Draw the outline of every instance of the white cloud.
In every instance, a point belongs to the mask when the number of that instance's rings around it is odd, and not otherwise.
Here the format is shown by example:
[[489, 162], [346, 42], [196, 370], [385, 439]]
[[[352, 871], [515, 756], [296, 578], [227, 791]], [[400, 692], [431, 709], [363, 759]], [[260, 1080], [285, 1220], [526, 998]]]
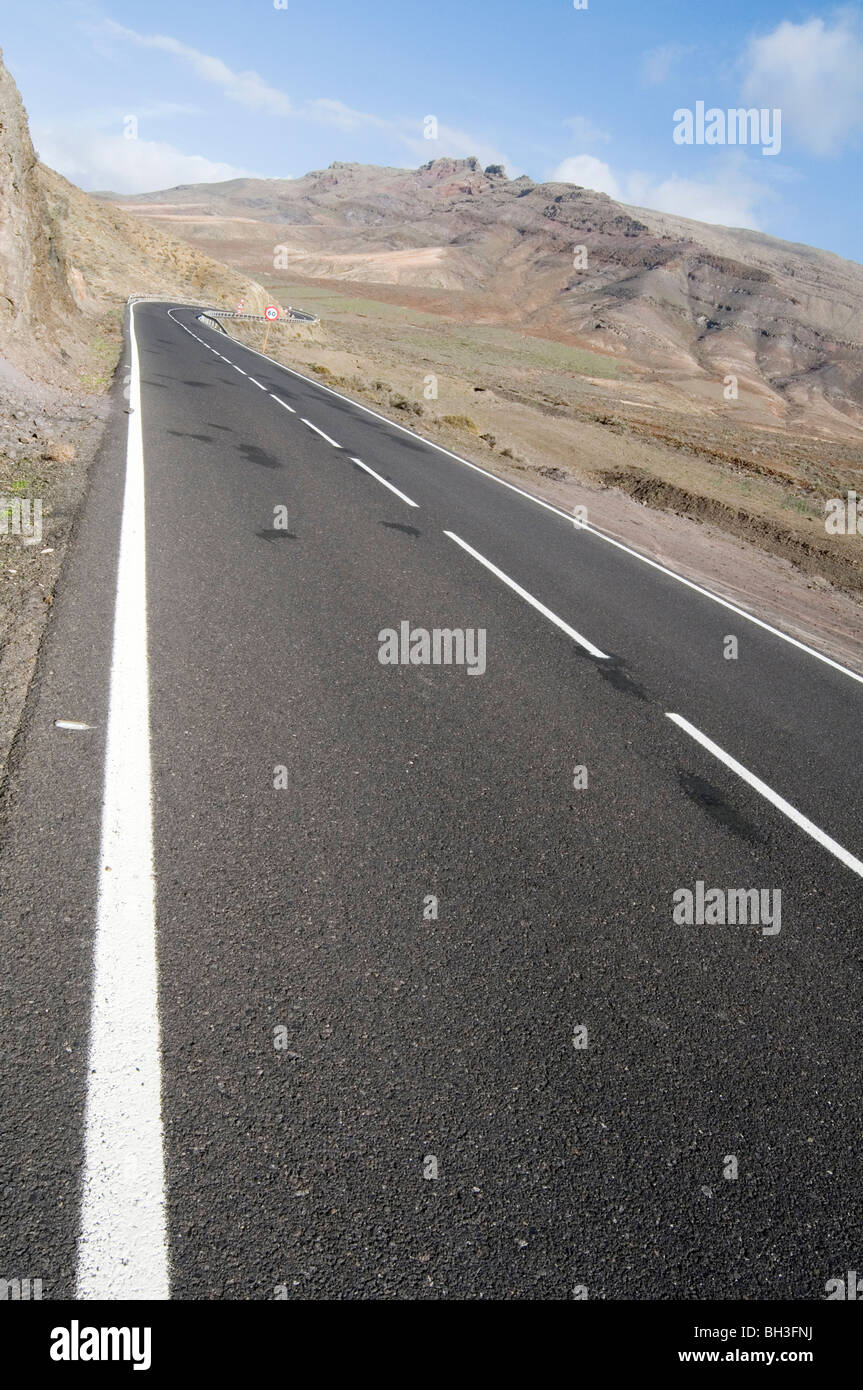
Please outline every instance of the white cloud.
[[584, 154], [564, 159], [550, 175], [552, 181], [572, 183], [604, 193], [617, 200], [621, 199], [622, 195], [619, 183], [608, 164], [589, 154]]
[[583, 147], [602, 142], [608, 142], [611, 138], [608, 132], [598, 127], [588, 118], [581, 116], [576, 116], [564, 120], [563, 125], [569, 129], [574, 143]]
[[139, 119], [167, 119], [185, 116], [192, 116], [197, 117], [206, 114], [201, 107], [187, 103], [182, 103], [167, 101], [154, 101], [146, 103], [137, 109], [135, 113]]
[[662, 85], [668, 78], [673, 67], [684, 57], [694, 51], [694, 47], [669, 42], [645, 53], [642, 60], [642, 79], [648, 85]]
[[708, 223], [759, 230], [763, 224], [759, 206], [771, 196], [765, 187], [745, 177], [736, 180], [730, 175], [700, 181], [676, 176], [657, 182], [633, 173], [627, 181], [625, 202]]
[[807, 148], [820, 155], [837, 153], [843, 142], [863, 130], [863, 34], [858, 13], [845, 8], [837, 14], [832, 24], [818, 17], [798, 24], [784, 20], [770, 34], [750, 41], [742, 58], [744, 99], [753, 106], [781, 108], [785, 124]]
[[235, 72], [219, 58], [204, 53], [166, 35], [143, 35], [107, 19], [105, 24], [108, 31], [116, 36], [143, 46], [165, 51], [183, 60], [200, 79], [219, 86], [227, 98], [254, 110], [264, 110], [275, 115], [292, 114], [293, 106], [285, 93], [269, 85], [255, 71]]
[[356, 110], [336, 99], [318, 98], [309, 101], [298, 113], [310, 119], [333, 125], [345, 130], [355, 130], [371, 127], [390, 129], [393, 123], [383, 118]]
[[770, 188], [749, 175], [743, 162], [728, 162], [711, 179], [695, 180], [674, 176], [663, 179], [636, 171], [617, 173], [607, 164], [588, 153], [564, 159], [550, 175], [552, 181], [568, 182], [604, 193], [620, 202], [721, 225], [760, 229], [762, 225], [762, 207], [775, 196]]
[[254, 71], [236, 73], [220, 59], [184, 44], [167, 35], [144, 35], [111, 21], [105, 21], [105, 30], [117, 38], [169, 53], [184, 62], [202, 80], [221, 87], [224, 96], [252, 109], [265, 110], [274, 115], [294, 117], [332, 125], [346, 132], [370, 128], [381, 130], [400, 143], [423, 162], [444, 155], [476, 155], [483, 164], [501, 163], [512, 176], [515, 171], [501, 151], [461, 131], [439, 123], [437, 141], [428, 141], [423, 138], [421, 123], [383, 117], [353, 109], [337, 99], [317, 97], [296, 108], [286, 93], [269, 85]]
[[44, 128], [34, 130], [34, 140], [42, 161], [85, 189], [131, 193], [155, 191], [186, 183], [215, 182], [242, 177], [258, 177], [249, 171], [199, 155], [186, 154], [165, 142], [126, 139], [120, 134], [109, 134], [73, 128]]

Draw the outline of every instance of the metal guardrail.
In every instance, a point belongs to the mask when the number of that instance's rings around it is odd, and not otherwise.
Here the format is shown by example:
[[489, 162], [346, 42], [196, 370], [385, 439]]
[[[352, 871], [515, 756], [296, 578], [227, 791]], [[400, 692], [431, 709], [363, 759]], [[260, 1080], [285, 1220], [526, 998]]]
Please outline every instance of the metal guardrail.
[[138, 302], [174, 302], [181, 306], [202, 309], [211, 309], [215, 307], [200, 301], [189, 301], [163, 294], [146, 294], [133, 294], [129, 296], [126, 302], [130, 304]]
[[[297, 321], [311, 324], [319, 322], [319, 316], [290, 307], [287, 315], [272, 321], [265, 319], [263, 315], [250, 314], [217, 308], [199, 301], [190, 301], [180, 300], [176, 301], [185, 307], [196, 308], [206, 311], [207, 316], [248, 321], [260, 323], [272, 323]], [[148, 294], [133, 294], [128, 297], [127, 303], [144, 302], [164, 302], [172, 296]]]
[[235, 311], [219, 310], [208, 311], [215, 317], [251, 321], [255, 322], [274, 323], [289, 321], [312, 323], [319, 322], [319, 316], [290, 308], [286, 315], [280, 314], [279, 320], [266, 320], [263, 315], [240, 313]]

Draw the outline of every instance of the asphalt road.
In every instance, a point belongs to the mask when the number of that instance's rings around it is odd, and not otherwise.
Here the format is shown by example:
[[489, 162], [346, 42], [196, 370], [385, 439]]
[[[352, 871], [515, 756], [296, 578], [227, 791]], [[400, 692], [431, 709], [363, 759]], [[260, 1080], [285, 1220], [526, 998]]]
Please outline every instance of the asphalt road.
[[[148, 303], [134, 309], [141, 399], [129, 351], [131, 416], [118, 378], [114, 416], [64, 571], [6, 784], [0, 881], [3, 927], [0, 1167], [0, 1278], [42, 1278], [45, 1298], [163, 1296], [185, 1299], [573, 1299], [823, 1299], [827, 1281], [861, 1265], [861, 937], [860, 679], [419, 438], [202, 326], [192, 310]], [[486, 665], [381, 664], [379, 632], [413, 628], [484, 630]], [[781, 892], [781, 926], [675, 922], [676, 892], [711, 887]], [[127, 494], [119, 611], [114, 627], [129, 428], [141, 431], [146, 501]], [[156, 896], [147, 908], [150, 853]]]

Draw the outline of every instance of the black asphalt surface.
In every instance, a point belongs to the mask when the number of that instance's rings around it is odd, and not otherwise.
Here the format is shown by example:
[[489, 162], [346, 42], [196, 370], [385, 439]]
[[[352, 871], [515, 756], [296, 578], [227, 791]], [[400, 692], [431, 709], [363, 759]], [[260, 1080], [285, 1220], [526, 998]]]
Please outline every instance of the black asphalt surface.
[[[678, 712], [855, 855], [863, 854], [859, 767], [861, 684], [424, 442], [202, 326], [191, 309], [137, 306], [146, 477], [151, 731], [163, 1083], [173, 1297], [188, 1299], [333, 1298], [567, 1299], [581, 1285], [592, 1299], [823, 1299], [826, 1281], [861, 1265], [861, 880], [665, 717]], [[3, 930], [0, 1167], [0, 1276], [43, 1277], [46, 1298], [74, 1291], [105, 732], [127, 417], [118, 376], [115, 413], [65, 568], [7, 781], [0, 877]], [[756, 926], [676, 926], [671, 895], [695, 884], [782, 890], [781, 933], [766, 937]], [[488, 669], [380, 665], [378, 631], [410, 626], [486, 628]], [[444, 533], [454, 532], [610, 657], [594, 659]], [[355, 455], [419, 505], [411, 508], [351, 461]], [[85, 734], [55, 729], [57, 717], [93, 725]], [[738, 636], [739, 660], [723, 659], [725, 635]], [[574, 765], [588, 767], [588, 788], [573, 789]], [[273, 527], [277, 506], [288, 507], [288, 533]], [[426, 921], [423, 900], [434, 894], [440, 916]], [[738, 1158], [737, 1180], [723, 1177], [727, 1155]], [[287, 767], [287, 789], [273, 788], [277, 765]]]

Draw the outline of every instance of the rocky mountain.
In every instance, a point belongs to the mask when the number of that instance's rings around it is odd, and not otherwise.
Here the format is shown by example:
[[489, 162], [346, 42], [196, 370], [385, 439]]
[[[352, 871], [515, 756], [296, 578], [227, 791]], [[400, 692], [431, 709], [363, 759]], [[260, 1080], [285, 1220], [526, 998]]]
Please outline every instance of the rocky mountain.
[[863, 426], [863, 266], [822, 251], [744, 230], [720, 227], [619, 204], [604, 194], [567, 184], [511, 180], [498, 168], [470, 159], [436, 159], [414, 171], [339, 163], [294, 180], [243, 180], [187, 186], [129, 198], [98, 195], [256, 275], [285, 269], [290, 275], [391, 287], [405, 303], [418, 303], [472, 322], [504, 323], [618, 358], [650, 378], [678, 383], [690, 390], [722, 381], [729, 372], [765, 398], [765, 408], [856, 437]]
[[[0, 535], [0, 776], [17, 727], [43, 628], [107, 415], [107, 391], [119, 356], [124, 303], [130, 293], [147, 291], [232, 306], [241, 295], [250, 307], [264, 304], [263, 288], [242, 272], [219, 264], [204, 252], [117, 208], [107, 208], [37, 161], [20, 95], [0, 56], [0, 509], [5, 510]], [[10, 497], [26, 508], [28, 517], [41, 507], [41, 543], [32, 543], [6, 528]]]
[[116, 336], [123, 302], [131, 292], [149, 291], [231, 305], [242, 295], [250, 307], [264, 304], [263, 288], [243, 273], [220, 264], [202, 251], [116, 208], [109, 209], [38, 162], [19, 92], [0, 55], [0, 357], [31, 379], [68, 387], [81, 387], [83, 378], [93, 375], [94, 357], [105, 334]]
[[71, 287], [71, 267], [58, 240], [41, 179], [37, 158], [30, 137], [26, 114], [16, 86], [0, 60], [0, 342], [13, 351], [34, 345], [38, 353], [46, 348], [45, 327], [55, 319], [67, 317], [75, 307]]

